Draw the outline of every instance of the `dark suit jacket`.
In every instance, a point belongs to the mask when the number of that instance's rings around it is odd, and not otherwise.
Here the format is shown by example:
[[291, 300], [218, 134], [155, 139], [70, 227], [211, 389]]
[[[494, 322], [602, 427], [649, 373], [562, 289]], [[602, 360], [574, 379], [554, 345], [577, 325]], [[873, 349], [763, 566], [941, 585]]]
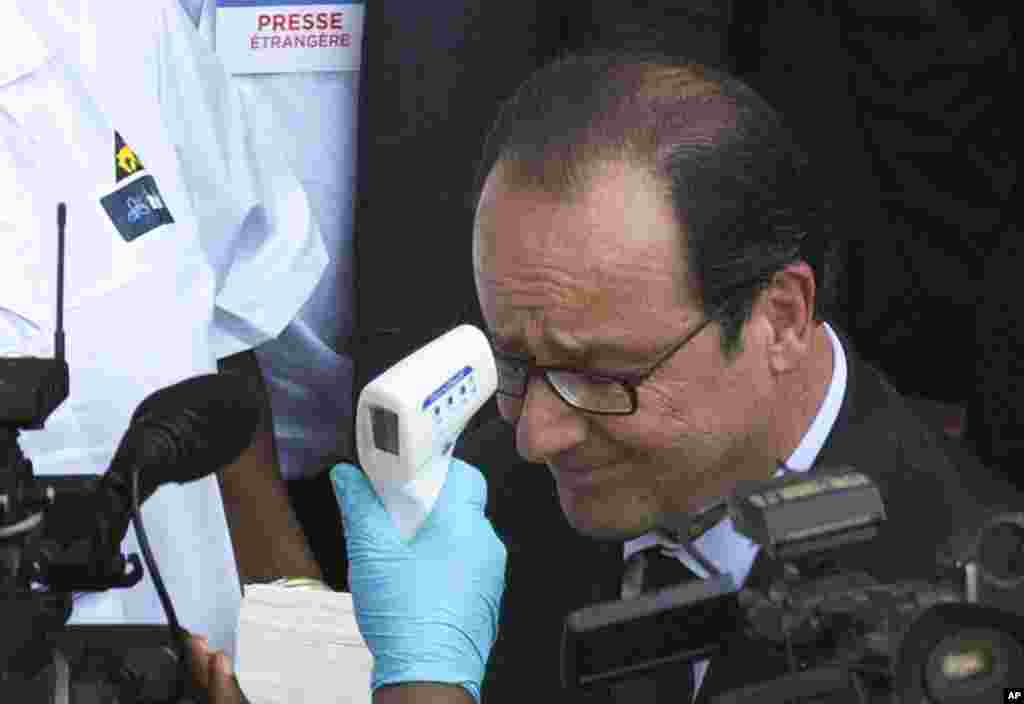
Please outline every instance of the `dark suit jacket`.
[[987, 464], [997, 469], [1024, 492], [1024, 314], [1016, 281], [1024, 264], [1024, 249], [1018, 227], [1005, 232], [1000, 246], [987, 260], [980, 299], [976, 311], [977, 319], [974, 351], [975, 369], [971, 394], [968, 399], [967, 442]]
[[[499, 419], [482, 427], [463, 441], [458, 455], [484, 472], [489, 484], [488, 514], [508, 550], [507, 581], [502, 605], [499, 634], [491, 655], [483, 687], [484, 704], [518, 704], [525, 701], [575, 702], [560, 689], [559, 660], [563, 622], [568, 612], [595, 602], [618, 599], [622, 569], [622, 542], [599, 542], [575, 533], [560, 510], [553, 478], [546, 466], [526, 463], [515, 454], [513, 429]], [[885, 502], [888, 517], [874, 541], [836, 549], [830, 555], [845, 569], [865, 571], [884, 583], [911, 578], [928, 579], [935, 573], [936, 550], [965, 525], [976, 525], [995, 508], [1024, 507], [1024, 501], [955, 443], [920, 419], [877, 371], [859, 360], [846, 337], [842, 337], [848, 365], [847, 387], [839, 416], [818, 458], [817, 468], [850, 463], [876, 481]], [[712, 661], [699, 692], [698, 704], [709, 702], [711, 696], [786, 673], [784, 660], [766, 648], [748, 644]], [[764, 588], [772, 573], [764, 551], [760, 552], [745, 586]], [[606, 698], [592, 695], [575, 701], [605, 704]]]

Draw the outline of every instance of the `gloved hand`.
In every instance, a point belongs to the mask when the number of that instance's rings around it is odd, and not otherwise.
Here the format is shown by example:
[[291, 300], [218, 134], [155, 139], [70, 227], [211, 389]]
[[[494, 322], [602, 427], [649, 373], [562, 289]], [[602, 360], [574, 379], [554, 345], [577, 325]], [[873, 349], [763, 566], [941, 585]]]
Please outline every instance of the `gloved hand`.
[[371, 688], [403, 682], [436, 682], [462, 685], [479, 703], [480, 688], [489, 654], [497, 635], [500, 604], [503, 592], [507, 552], [484, 513], [487, 496], [486, 482], [478, 469], [453, 457], [436, 504], [414, 537], [406, 545], [363, 470], [351, 464], [338, 464], [330, 472], [343, 521], [349, 560], [349, 580], [357, 623], [374, 659]]

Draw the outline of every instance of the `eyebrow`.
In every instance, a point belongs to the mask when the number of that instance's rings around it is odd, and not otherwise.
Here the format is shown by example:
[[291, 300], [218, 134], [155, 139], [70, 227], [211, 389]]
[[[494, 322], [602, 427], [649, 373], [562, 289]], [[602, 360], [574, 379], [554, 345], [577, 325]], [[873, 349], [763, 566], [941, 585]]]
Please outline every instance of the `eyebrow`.
[[[557, 334], [546, 334], [545, 338], [552, 346], [566, 357], [580, 364], [586, 363], [602, 356], [623, 361], [625, 365], [639, 365], [640, 361], [635, 361], [636, 351], [629, 349], [619, 342], [594, 338], [581, 340], [576, 344], [561, 336]], [[517, 356], [529, 357], [520, 341], [496, 333], [492, 335], [492, 340], [496, 348]]]

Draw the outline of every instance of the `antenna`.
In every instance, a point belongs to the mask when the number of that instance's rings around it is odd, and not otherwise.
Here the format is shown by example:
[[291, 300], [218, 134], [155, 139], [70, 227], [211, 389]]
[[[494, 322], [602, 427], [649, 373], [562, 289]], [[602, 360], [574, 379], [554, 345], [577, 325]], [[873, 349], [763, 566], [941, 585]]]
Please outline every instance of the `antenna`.
[[66, 206], [65, 202], [59, 202], [57, 208], [58, 244], [57, 279], [57, 303], [55, 337], [54, 341], [55, 347], [55, 358], [60, 361], [65, 360], [65, 339], [63, 327], [64, 264], [65, 231], [66, 219]]
[[[0, 434], [7, 435], [6, 430], [34, 430], [42, 429], [47, 419], [68, 397], [70, 385], [70, 372], [65, 357], [65, 342], [63, 326], [63, 308], [64, 246], [66, 218], [66, 205], [62, 202], [57, 207], [58, 247], [57, 313], [54, 337], [54, 359], [29, 356], [10, 358], [0, 357]], [[0, 470], [4, 461], [0, 456]], [[4, 510], [0, 504], [0, 515]]]

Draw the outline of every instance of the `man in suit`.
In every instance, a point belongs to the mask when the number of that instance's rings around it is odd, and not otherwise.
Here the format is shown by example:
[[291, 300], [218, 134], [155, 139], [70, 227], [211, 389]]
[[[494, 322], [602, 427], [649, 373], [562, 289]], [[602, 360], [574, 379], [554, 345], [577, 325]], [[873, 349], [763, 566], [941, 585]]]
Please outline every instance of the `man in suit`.
[[[964, 525], [977, 523], [996, 502], [1024, 506], [963, 451], [921, 421], [879, 373], [859, 360], [848, 339], [825, 321], [835, 272], [827, 226], [818, 213], [818, 194], [795, 144], [770, 107], [742, 83], [724, 74], [672, 58], [601, 55], [568, 58], [533, 75], [502, 110], [485, 147], [474, 234], [474, 266], [481, 307], [499, 362], [499, 420], [464, 441], [459, 457], [483, 469], [489, 480], [488, 512], [510, 555], [499, 630], [482, 691], [487, 704], [540, 699], [570, 702], [557, 681], [560, 638], [566, 613], [585, 604], [622, 598], [623, 558], [658, 543], [702, 577], [705, 571], [678, 547], [681, 519], [730, 494], [740, 481], [770, 479], [782, 465], [795, 472], [851, 463], [878, 483], [889, 516], [876, 540], [841, 548], [826, 556], [835, 567], [866, 571], [883, 582], [933, 576], [937, 549]], [[579, 701], [685, 702], [685, 687], [697, 688], [697, 701], [786, 673], [785, 655], [749, 643], [717, 661], [700, 663], [685, 677], [665, 675], [647, 690], [615, 689]], [[725, 519], [694, 543], [704, 557], [743, 586], [764, 587], [775, 572], [764, 555]], [[808, 575], [828, 565], [810, 557], [797, 563]]]
[[[932, 576], [938, 547], [998, 505], [1024, 505], [951, 442], [924, 423], [825, 319], [835, 273], [829, 230], [817, 207], [822, 200], [795, 144], [770, 107], [749, 88], [725, 73], [659, 54], [568, 56], [534, 74], [503, 107], [485, 145], [473, 232], [474, 275], [482, 311], [496, 355], [502, 425], [487, 424], [465, 442], [429, 519], [411, 542], [402, 542], [359, 468], [341, 464], [331, 472], [345, 527], [351, 589], [361, 631], [374, 657], [374, 704], [569, 701], [556, 676], [561, 628], [569, 609], [631, 595], [623, 558], [641, 566], [640, 588], [649, 588], [659, 550], [701, 577], [712, 566], [743, 586], [763, 587], [774, 571], [757, 548], [722, 519], [693, 542], [700, 561], [679, 550], [688, 517], [732, 494], [741, 481], [770, 479], [781, 467], [802, 473], [837, 464], [853, 464], [878, 484], [889, 516], [875, 541], [840, 548], [827, 557], [847, 570], [865, 570], [881, 581]], [[737, 642], [722, 658], [667, 670], [648, 682], [626, 683], [578, 701], [639, 704], [707, 702], [716, 694], [784, 673], [785, 657], [758, 644]], [[812, 556], [796, 565], [808, 576], [830, 567]], [[480, 475], [468, 464], [483, 467], [489, 481], [486, 502]], [[499, 578], [507, 548], [506, 583]]]
[[[515, 426], [497, 418], [463, 441], [458, 454], [464, 461], [483, 468], [488, 481], [488, 514], [509, 555], [498, 637], [492, 651], [482, 692], [487, 704], [522, 701], [527, 694], [558, 691], [562, 631], [567, 613], [588, 605], [620, 598], [624, 569], [624, 541], [596, 540], [576, 532], [567, 522], [559, 506], [556, 481], [544, 466], [523, 460], [515, 450]], [[817, 468], [851, 464], [870, 476], [881, 488], [889, 518], [875, 540], [826, 555], [844, 569], [865, 570], [884, 583], [912, 577], [928, 578], [935, 563], [936, 548], [959, 523], [977, 525], [973, 520], [954, 521], [961, 511], [983, 510], [985, 515], [996, 513], [1001, 505], [1020, 508], [1021, 500], [998, 494], [1000, 483], [989, 481], [989, 472], [950, 440], [921, 420], [875, 369], [857, 358], [846, 335], [839, 335], [848, 362], [847, 390], [834, 425], [817, 459]], [[714, 663], [696, 701], [707, 702], [717, 693], [779, 675], [785, 664], [765, 648], [759, 657]], [[759, 552], [744, 587], [766, 589], [774, 572], [766, 554]], [[598, 702], [600, 698], [590, 697], [579, 701]]]

